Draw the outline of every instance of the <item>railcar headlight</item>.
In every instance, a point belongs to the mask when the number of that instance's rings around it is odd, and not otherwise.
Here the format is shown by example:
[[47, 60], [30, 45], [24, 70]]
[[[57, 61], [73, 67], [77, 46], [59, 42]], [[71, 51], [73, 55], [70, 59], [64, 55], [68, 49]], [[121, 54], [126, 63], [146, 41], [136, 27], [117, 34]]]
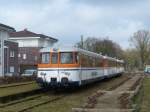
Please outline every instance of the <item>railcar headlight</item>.
[[67, 76], [70, 76], [72, 74], [68, 72], [61, 72]]
[[45, 76], [47, 74], [43, 72], [42, 72], [39, 74]]

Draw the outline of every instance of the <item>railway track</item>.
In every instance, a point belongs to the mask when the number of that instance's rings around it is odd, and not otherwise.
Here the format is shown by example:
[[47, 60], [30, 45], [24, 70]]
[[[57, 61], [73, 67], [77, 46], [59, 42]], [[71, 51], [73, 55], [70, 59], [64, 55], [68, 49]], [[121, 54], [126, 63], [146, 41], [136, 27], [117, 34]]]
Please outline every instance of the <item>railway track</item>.
[[[36, 89], [29, 91], [19, 93], [15, 94], [13, 94], [5, 96], [1, 96], [0, 99], [0, 108], [1, 106], [1, 104], [9, 105], [13, 104], [14, 102], [14, 104], [18, 102], [20, 102], [18, 103], [28, 100], [32, 99], [31, 100], [37, 97], [41, 96], [41, 94], [42, 94], [49, 91], [50, 90], [46, 89], [39, 88], [37, 89]], [[5, 105], [2, 106], [3, 107]]]
[[9, 101], [14, 100], [20, 97], [20, 98], [23, 97], [29, 96], [30, 94], [32, 95], [37, 93], [35, 92], [39, 93], [41, 90], [41, 88], [34, 82], [28, 82], [24, 83], [19, 83], [7, 85], [0, 86], [0, 101], [1, 103]]
[[0, 110], [3, 112], [6, 112], [11, 110], [12, 111], [13, 109], [13, 112], [25, 112], [39, 106], [43, 106], [42, 105], [54, 102], [60, 100], [66, 96], [65, 94], [58, 94], [54, 93], [51, 91], [52, 92], [47, 92], [39, 95], [33, 96], [29, 98], [14, 102], [8, 103], [9, 104], [4, 104], [0, 106]]
[[35, 94], [27, 93], [31, 95], [26, 97], [28, 98], [18, 99], [20, 100], [14, 100], [13, 102], [13, 100], [7, 103], [5, 103], [5, 102], [0, 104], [0, 108], [2, 108], [13, 105], [18, 104], [24, 102], [30, 101], [31, 100], [35, 100], [45, 95], [55, 94], [56, 93], [52, 93], [56, 91], [51, 91], [48, 89], [38, 89]]
[[54, 101], [58, 101], [65, 97], [65, 95], [61, 95], [61, 96], [54, 98], [53, 99], [42, 102], [41, 102], [37, 104], [35, 104], [26, 108], [22, 109], [16, 112], [25, 112], [36, 107], [46, 104], [56, 102]]
[[118, 84], [113, 86], [109, 88], [109, 90], [113, 90], [122, 85], [127, 81], [130, 79], [131, 79], [131, 77], [127, 77], [127, 78], [123, 80], [123, 81], [118, 83]]
[[6, 88], [19, 86], [32, 84], [36, 82], [34, 81], [31, 81], [29, 82], [18, 83], [12, 84], [1, 85], [0, 88], [1, 89]]
[[35, 95], [28, 98], [25, 98], [20, 100], [14, 101], [8, 103], [2, 104], [1, 103], [0, 108], [2, 108], [13, 105], [27, 101], [36, 99], [37, 98], [41, 97], [41, 95]]

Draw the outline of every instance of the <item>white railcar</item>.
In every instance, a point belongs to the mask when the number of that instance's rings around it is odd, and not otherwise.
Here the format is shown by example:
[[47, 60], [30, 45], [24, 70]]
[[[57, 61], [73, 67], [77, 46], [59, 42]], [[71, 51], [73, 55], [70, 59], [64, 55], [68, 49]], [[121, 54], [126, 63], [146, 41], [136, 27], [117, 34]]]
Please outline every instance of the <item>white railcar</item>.
[[79, 86], [94, 82], [95, 81], [102, 80], [102, 79], [118, 75], [124, 72], [123, 63], [123, 62], [124, 61], [113, 58], [85, 50], [79, 48], [73, 47], [70, 47], [66, 48], [45, 48], [41, 49], [41, 62], [42, 63], [38, 64], [38, 71], [37, 82], [42, 86], [46, 86], [44, 85], [51, 86]]

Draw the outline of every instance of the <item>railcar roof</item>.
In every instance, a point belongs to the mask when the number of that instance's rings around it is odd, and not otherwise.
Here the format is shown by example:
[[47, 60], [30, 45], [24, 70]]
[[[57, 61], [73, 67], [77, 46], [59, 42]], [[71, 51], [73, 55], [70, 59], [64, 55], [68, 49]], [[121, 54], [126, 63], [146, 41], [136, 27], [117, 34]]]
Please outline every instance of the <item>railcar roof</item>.
[[125, 61], [114, 58], [106, 56], [96, 53], [82, 49], [74, 47], [61, 47], [57, 48], [53, 47], [45, 47], [47, 48], [43, 48], [39, 51], [42, 52], [79, 52], [84, 54], [87, 55], [94, 57], [96, 57], [109, 60], [111, 61], [115, 61], [121, 63], [125, 63], [123, 62]]
[[75, 51], [73, 52], [78, 51], [78, 48], [72, 47], [61, 47], [57, 48], [53, 47], [46, 47], [44, 48], [43, 48], [39, 51], [42, 52], [59, 52], [57, 51], [62, 52], [72, 52]]

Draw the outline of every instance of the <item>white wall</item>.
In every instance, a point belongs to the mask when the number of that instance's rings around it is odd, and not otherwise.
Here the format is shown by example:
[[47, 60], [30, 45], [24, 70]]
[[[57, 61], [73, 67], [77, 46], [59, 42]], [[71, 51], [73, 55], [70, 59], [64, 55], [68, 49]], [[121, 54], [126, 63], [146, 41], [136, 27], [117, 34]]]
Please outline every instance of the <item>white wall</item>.
[[50, 40], [49, 39], [45, 39], [41, 38], [42, 39], [38, 39], [39, 48], [40, 47], [52, 47], [54, 43]]
[[17, 46], [22, 47], [38, 47], [38, 40], [36, 39], [22, 39], [24, 40], [19, 39], [14, 41], [17, 42], [18, 42], [19, 45]]
[[[1, 46], [0, 49], [0, 76], [1, 76], [5, 75], [1, 72], [4, 72], [4, 50], [1, 50]], [[1, 39], [6, 40], [7, 40], [9, 36], [7, 31], [4, 31], [0, 30], [0, 45], [1, 43]], [[3, 44], [4, 44], [4, 43], [3, 42]], [[3, 46], [4, 48], [4, 45]], [[3, 52], [3, 53], [2, 54], [2, 52]]]
[[8, 34], [6, 31], [1, 31], [0, 29], [0, 34], [1, 32], [0, 37], [0, 41], [2, 37], [4, 40], [8, 40], [9, 35]]
[[22, 47], [50, 47], [54, 44], [53, 43], [50, 39], [48, 39], [37, 37], [19, 37], [21, 38], [17, 37], [19, 38], [12, 38], [14, 37], [10, 38], [10, 40], [17, 42], [19, 45], [17, 46]]

